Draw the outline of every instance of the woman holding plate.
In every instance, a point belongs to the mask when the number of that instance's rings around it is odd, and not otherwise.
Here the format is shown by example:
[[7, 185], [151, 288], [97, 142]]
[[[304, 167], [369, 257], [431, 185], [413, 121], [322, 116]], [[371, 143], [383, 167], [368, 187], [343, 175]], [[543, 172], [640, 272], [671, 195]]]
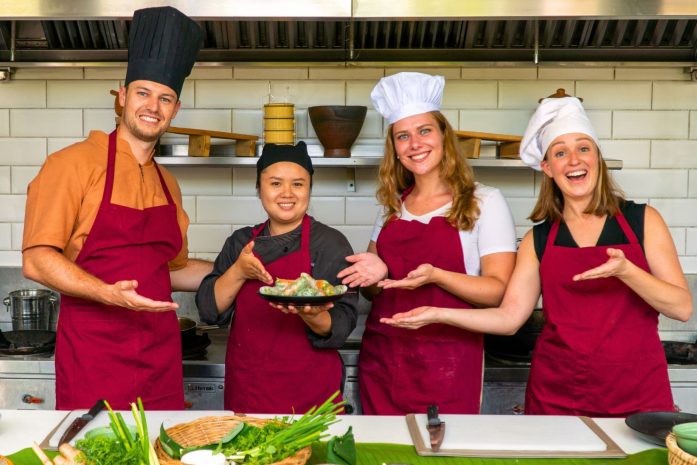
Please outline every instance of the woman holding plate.
[[356, 325], [357, 293], [348, 293], [334, 302], [317, 305], [271, 304], [259, 295], [261, 286], [272, 286], [276, 278], [294, 280], [304, 273], [339, 285], [336, 274], [347, 265], [344, 257], [352, 254], [351, 246], [342, 233], [307, 216], [312, 182], [313, 167], [304, 141], [295, 146], [266, 144], [257, 163], [257, 192], [268, 218], [263, 224], [236, 230], [227, 240], [215, 262], [213, 272], [204, 279], [195, 298], [202, 322], [221, 324], [231, 319], [225, 370], [225, 408], [232, 411], [262, 413], [282, 413], [303, 412], [321, 403], [342, 386], [343, 366], [338, 350]]

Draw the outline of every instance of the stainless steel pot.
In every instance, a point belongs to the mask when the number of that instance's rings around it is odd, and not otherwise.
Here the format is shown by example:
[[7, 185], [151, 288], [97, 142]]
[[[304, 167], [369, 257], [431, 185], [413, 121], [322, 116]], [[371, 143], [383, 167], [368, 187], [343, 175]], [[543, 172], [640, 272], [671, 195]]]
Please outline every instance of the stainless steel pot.
[[8, 296], [4, 298], [3, 302], [12, 315], [12, 328], [14, 331], [23, 330], [51, 330], [55, 322], [57, 312], [56, 305], [58, 299], [54, 293], [45, 289], [22, 289], [10, 292]]

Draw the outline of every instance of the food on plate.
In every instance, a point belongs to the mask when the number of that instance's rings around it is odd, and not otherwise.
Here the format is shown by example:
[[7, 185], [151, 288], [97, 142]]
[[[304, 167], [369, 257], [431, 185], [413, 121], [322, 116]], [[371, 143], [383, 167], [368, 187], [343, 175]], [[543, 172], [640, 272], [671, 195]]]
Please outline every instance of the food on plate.
[[319, 279], [315, 279], [307, 273], [301, 273], [300, 277], [294, 280], [277, 278], [273, 287], [269, 286], [264, 286], [260, 288], [259, 292], [266, 295], [281, 296], [313, 297], [339, 295], [346, 293], [348, 287], [344, 285], [333, 285], [325, 280]]

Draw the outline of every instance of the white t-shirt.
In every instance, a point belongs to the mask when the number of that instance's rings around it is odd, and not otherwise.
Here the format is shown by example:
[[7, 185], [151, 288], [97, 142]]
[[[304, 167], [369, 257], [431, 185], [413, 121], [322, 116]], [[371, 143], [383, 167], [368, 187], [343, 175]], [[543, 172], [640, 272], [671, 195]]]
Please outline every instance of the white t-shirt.
[[[465, 262], [466, 271], [468, 275], [479, 276], [481, 271], [480, 257], [499, 252], [516, 252], [516, 237], [514, 221], [510, 210], [504, 198], [499, 189], [476, 183], [475, 193], [480, 209], [480, 215], [472, 231], [459, 231]], [[400, 219], [408, 221], [417, 221], [428, 224], [433, 217], [446, 215], [453, 203], [449, 203], [427, 214], [416, 216], [407, 211], [402, 203]], [[377, 218], [371, 240], [376, 242], [385, 221], [381, 212]]]

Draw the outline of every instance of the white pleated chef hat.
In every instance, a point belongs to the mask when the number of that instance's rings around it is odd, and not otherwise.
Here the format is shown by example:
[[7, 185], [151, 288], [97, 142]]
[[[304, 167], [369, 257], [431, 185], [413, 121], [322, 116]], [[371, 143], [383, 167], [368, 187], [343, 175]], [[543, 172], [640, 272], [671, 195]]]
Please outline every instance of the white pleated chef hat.
[[574, 97], [563, 97], [561, 98], [546, 98], [542, 100], [529, 122], [520, 145], [520, 157], [523, 162], [534, 169], [540, 171], [540, 165], [550, 144], [559, 136], [571, 133], [582, 133], [592, 137], [599, 149], [600, 145], [595, 131], [583, 107], [578, 99]]
[[391, 124], [409, 116], [434, 111], [440, 110], [445, 81], [443, 76], [437, 76], [414, 72], [401, 72], [381, 79], [371, 92], [371, 100], [376, 110]]

